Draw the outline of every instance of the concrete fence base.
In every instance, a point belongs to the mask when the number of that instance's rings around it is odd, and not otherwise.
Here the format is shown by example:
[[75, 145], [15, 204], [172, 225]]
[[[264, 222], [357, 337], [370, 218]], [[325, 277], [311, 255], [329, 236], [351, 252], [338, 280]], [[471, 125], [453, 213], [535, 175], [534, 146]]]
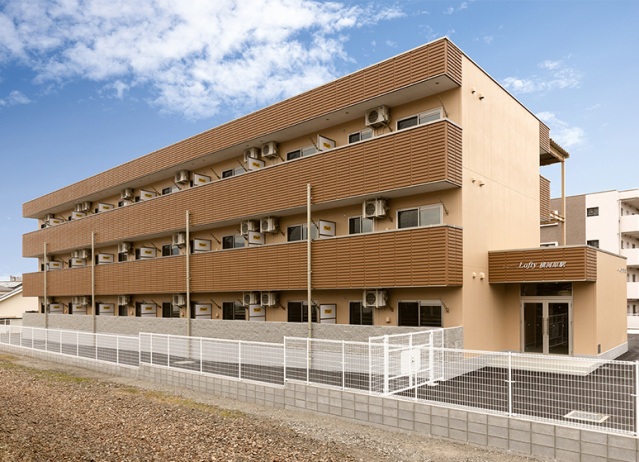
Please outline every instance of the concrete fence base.
[[621, 461], [634, 462], [639, 460], [639, 439], [631, 436], [610, 434], [497, 415], [446, 407], [400, 398], [375, 396], [354, 391], [325, 388], [300, 383], [288, 382], [283, 386], [263, 384], [160, 368], [143, 364], [139, 368], [122, 366], [13, 346], [0, 343], [0, 351], [11, 353], [167, 386], [187, 389], [200, 393], [224, 397], [263, 406], [294, 410], [304, 410], [344, 418], [360, 423], [368, 423], [469, 444], [543, 458], [564, 461]]

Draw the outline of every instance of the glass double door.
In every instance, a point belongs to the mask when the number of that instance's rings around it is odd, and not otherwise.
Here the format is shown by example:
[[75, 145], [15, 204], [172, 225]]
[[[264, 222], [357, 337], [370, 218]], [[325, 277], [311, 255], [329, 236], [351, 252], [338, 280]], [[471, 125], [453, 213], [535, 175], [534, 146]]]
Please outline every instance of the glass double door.
[[571, 322], [572, 315], [571, 311], [572, 305], [571, 301], [545, 299], [547, 300], [522, 301], [522, 316], [523, 322], [522, 335], [524, 352], [547, 354], [571, 354], [571, 337], [572, 333]]

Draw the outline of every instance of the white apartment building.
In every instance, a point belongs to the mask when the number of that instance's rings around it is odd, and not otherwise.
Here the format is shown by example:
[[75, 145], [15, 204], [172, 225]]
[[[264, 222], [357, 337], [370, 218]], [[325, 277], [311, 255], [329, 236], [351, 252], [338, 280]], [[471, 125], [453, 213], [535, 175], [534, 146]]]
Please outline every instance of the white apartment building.
[[[627, 309], [629, 330], [639, 330], [639, 188], [622, 191], [614, 190], [567, 197], [565, 214], [566, 220], [566, 245], [586, 244], [607, 251], [619, 254], [627, 259]], [[543, 246], [561, 245], [562, 236], [561, 222], [542, 225], [541, 238]], [[551, 199], [551, 207], [561, 215], [561, 199]]]

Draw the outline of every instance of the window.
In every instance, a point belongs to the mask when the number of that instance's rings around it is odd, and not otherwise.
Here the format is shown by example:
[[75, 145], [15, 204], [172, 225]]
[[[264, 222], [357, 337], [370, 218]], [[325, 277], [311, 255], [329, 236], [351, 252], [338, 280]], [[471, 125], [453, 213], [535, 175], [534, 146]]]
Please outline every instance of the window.
[[349, 134], [348, 138], [348, 142], [349, 144], [365, 140], [370, 139], [373, 137], [373, 131], [370, 127], [361, 131], [354, 133]]
[[599, 207], [591, 207], [586, 209], [587, 213], [587, 217], [599, 216]]
[[239, 235], [224, 236], [222, 239], [222, 248], [225, 249], [241, 248], [245, 247], [246, 240], [244, 236], [237, 234]]
[[441, 205], [434, 205], [432, 206], [424, 206], [412, 209], [409, 209], [398, 211], [398, 229], [421, 226], [428, 226], [437, 225], [442, 223], [442, 209]]
[[314, 154], [318, 152], [316, 147], [314, 146], [306, 146], [308, 147], [301, 148], [287, 153], [286, 160], [291, 160], [307, 156]]
[[222, 171], [222, 179], [240, 175], [240, 174], [245, 173], [245, 169], [241, 167], [237, 167], [235, 168]]
[[397, 130], [401, 130], [421, 124], [432, 122], [438, 120], [442, 118], [442, 108], [437, 108], [419, 114], [414, 116], [398, 120], [397, 125]]
[[223, 302], [223, 320], [246, 320], [246, 307], [240, 303], [236, 301], [237, 302]]
[[180, 255], [180, 247], [177, 245], [173, 245], [169, 244], [167, 245], [163, 245], [162, 248], [162, 256], [171, 256]]
[[120, 252], [122, 253], [118, 253], [118, 262], [124, 262], [128, 261], [128, 253], [124, 252]]
[[556, 247], [558, 246], [558, 242], [554, 241], [556, 242], [549, 242], [541, 243], [540, 247]]
[[125, 305], [119, 305], [118, 308], [118, 316], [128, 316], [128, 307]]
[[599, 240], [588, 240], [586, 244], [589, 246], [597, 248], [599, 248]]
[[356, 302], [350, 302], [349, 307], [350, 314], [349, 323], [356, 325], [373, 325], [373, 307], [364, 307], [361, 301]]
[[162, 317], [165, 318], [179, 318], [180, 316], [180, 309], [178, 305], [175, 305], [171, 302], [163, 302], [162, 305]]
[[[308, 306], [307, 302], [288, 302], [288, 322], [308, 322]], [[313, 306], [312, 309], [312, 322], [317, 322], [317, 307]]]
[[[307, 240], [307, 224], [302, 224], [304, 225], [300, 225], [292, 226], [287, 228], [287, 241], [289, 242]], [[314, 225], [311, 230], [311, 239], [317, 239], [317, 230]]]
[[398, 302], [398, 325], [402, 326], [433, 327], [442, 327], [441, 302]]
[[349, 234], [355, 234], [373, 232], [373, 219], [362, 217], [353, 217], [349, 219]]

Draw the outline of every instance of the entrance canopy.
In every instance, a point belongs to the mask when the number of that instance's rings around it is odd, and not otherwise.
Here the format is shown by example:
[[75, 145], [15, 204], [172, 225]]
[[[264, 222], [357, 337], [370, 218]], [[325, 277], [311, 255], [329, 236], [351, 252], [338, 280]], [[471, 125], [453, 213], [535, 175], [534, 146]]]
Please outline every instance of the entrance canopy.
[[497, 251], [489, 252], [489, 283], [512, 283], [564, 281], [576, 282], [581, 281], [597, 282], [597, 249], [587, 246], [567, 246], [563, 247], [554, 247]]

